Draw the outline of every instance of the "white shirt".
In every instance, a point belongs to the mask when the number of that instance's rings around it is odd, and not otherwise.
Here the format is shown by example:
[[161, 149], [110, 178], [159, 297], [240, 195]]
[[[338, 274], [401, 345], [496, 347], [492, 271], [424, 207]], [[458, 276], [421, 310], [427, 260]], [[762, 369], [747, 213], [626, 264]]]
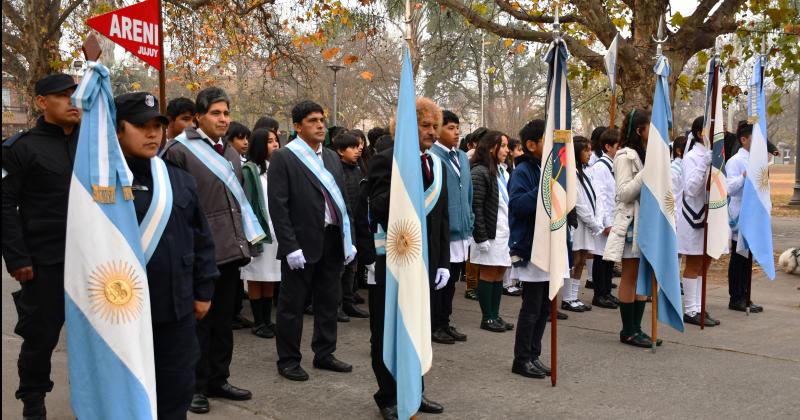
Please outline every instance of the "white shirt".
[[[613, 225], [613, 221], [615, 205], [616, 185], [613, 173], [604, 163], [608, 163], [613, 169], [613, 160], [605, 152], [602, 157], [588, 170], [597, 196], [596, 205], [596, 215], [603, 229]], [[601, 162], [602, 159], [606, 162]]]
[[216, 140], [211, 139], [206, 133], [204, 133], [202, 129], [198, 128], [196, 130], [199, 135], [203, 138], [209, 141], [212, 145], [213, 146], [219, 144], [221, 144], [223, 138], [219, 138]]
[[[327, 205], [327, 201], [323, 200], [325, 201], [325, 207], [324, 220], [325, 226], [332, 225], [333, 223], [333, 217], [331, 213], [332, 209]], [[315, 153], [324, 169], [324, 161], [322, 155], [323, 150], [322, 149], [322, 144], [320, 143]], [[306, 142], [298, 136], [295, 140]], [[334, 198], [330, 197], [331, 202], [333, 205], [333, 199]], [[329, 192], [326, 193], [330, 196]], [[326, 188], [323, 185], [322, 188]]]
[[682, 170], [683, 180], [682, 203], [684, 200], [691, 210], [697, 213], [702, 211], [705, 205], [706, 195], [706, 186], [709, 169], [711, 162], [711, 151], [706, 148], [701, 141], [697, 140], [691, 150], [685, 153], [681, 166]]
[[[749, 151], [742, 147], [737, 152], [725, 165], [726, 175], [726, 181], [728, 193], [730, 200], [728, 206], [729, 216], [732, 221], [738, 219], [741, 209], [743, 193], [743, 188], [745, 180], [745, 173], [747, 169], [749, 160]], [[738, 224], [737, 222], [732, 230], [734, 234], [738, 232]]]

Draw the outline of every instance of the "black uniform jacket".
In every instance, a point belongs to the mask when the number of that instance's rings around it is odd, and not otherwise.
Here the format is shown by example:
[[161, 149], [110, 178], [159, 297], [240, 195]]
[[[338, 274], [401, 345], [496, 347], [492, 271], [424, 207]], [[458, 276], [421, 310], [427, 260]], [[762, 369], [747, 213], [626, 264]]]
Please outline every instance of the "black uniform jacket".
[[2, 152], [2, 253], [9, 272], [25, 266], [59, 264], [64, 262], [68, 200], [74, 160], [78, 138], [78, 125], [69, 136], [58, 126], [46, 122], [40, 116], [34, 128], [3, 141]]
[[[450, 238], [447, 189], [447, 171], [442, 170], [442, 189], [437, 202], [426, 218], [428, 246], [428, 259], [429, 281], [432, 285], [438, 268], [443, 268], [449, 269], [450, 265], [449, 238]], [[378, 223], [386, 229], [388, 224], [393, 155], [393, 147], [371, 157], [367, 181], [368, 183], [370, 220], [373, 224]], [[379, 267], [376, 263], [376, 283], [380, 284], [385, 283], [385, 266]], [[385, 264], [385, 258], [379, 258], [377, 262]], [[428, 187], [430, 183], [424, 183], [424, 188]], [[429, 164], [432, 169], [432, 163], [429, 157]], [[422, 173], [421, 162], [419, 168]]]
[[[195, 180], [189, 173], [167, 162], [167, 168], [173, 193], [173, 204], [171, 213], [163, 234], [146, 268], [150, 295], [152, 321], [155, 323], [176, 321], [194, 311], [193, 300], [210, 301], [214, 290], [214, 282], [219, 275], [215, 260], [214, 241], [207, 221], [203, 212], [199, 206]], [[127, 158], [128, 164], [134, 175], [134, 204], [139, 223], [145, 217], [152, 199], [153, 184], [150, 161], [145, 159]]]

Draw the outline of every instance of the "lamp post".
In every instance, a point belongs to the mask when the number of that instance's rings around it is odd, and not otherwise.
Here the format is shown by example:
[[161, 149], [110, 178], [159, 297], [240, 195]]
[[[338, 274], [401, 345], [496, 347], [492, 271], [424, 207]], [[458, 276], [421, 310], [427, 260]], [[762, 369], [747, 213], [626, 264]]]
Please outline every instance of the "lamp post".
[[333, 96], [332, 115], [332, 119], [331, 123], [333, 127], [337, 125], [337, 75], [338, 71], [342, 70], [346, 67], [340, 65], [332, 64], [327, 66], [328, 68], [332, 70], [334, 75], [333, 82]]
[[[800, 89], [798, 91], [798, 117], [796, 133], [795, 161], [795, 183], [793, 195], [788, 205], [795, 206], [800, 206], [800, 162], [798, 162], [797, 157], [798, 153], [800, 153]], [[798, 80], [798, 88], [800, 88], [800, 84], [800, 80]]]

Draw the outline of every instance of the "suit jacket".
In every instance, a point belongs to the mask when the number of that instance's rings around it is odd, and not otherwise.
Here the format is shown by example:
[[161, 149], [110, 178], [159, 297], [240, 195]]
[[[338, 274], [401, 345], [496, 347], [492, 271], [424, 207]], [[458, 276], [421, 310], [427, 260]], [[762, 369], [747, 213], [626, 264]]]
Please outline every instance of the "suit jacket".
[[[437, 202], [432, 210], [426, 217], [428, 248], [428, 261], [429, 281], [432, 285], [438, 268], [450, 268], [450, 254], [449, 247], [450, 237], [447, 188], [447, 170], [442, 170], [442, 189]], [[393, 148], [389, 148], [374, 156], [370, 160], [370, 166], [367, 180], [368, 184], [370, 212], [370, 220], [374, 223], [380, 223], [385, 229], [388, 224], [393, 155]], [[376, 283], [385, 282], [385, 258], [379, 258], [376, 267]]]
[[[325, 202], [322, 183], [290, 149], [282, 148], [273, 153], [268, 170], [268, 207], [278, 245], [277, 257], [281, 258], [301, 248], [306, 262], [313, 264], [319, 261], [322, 256], [324, 243]], [[336, 183], [343, 195], [346, 194], [342, 165], [337, 153], [323, 146], [322, 155], [325, 168], [332, 174]], [[348, 207], [347, 212], [350, 216], [351, 236], [354, 246], [356, 242], [352, 212]], [[345, 220], [334, 202], [334, 209], [340, 221]], [[342, 257], [344, 261], [344, 250], [342, 246]], [[292, 141], [304, 141], [300, 139]]]

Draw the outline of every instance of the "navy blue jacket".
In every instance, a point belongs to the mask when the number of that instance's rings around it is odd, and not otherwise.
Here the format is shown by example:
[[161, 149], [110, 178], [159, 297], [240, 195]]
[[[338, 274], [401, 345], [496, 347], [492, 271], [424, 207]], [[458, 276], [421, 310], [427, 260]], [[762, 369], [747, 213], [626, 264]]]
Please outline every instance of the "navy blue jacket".
[[[150, 296], [152, 323], [176, 321], [194, 312], [194, 301], [211, 301], [214, 289], [214, 282], [219, 275], [216, 264], [214, 243], [210, 228], [204, 214], [199, 205], [195, 180], [189, 173], [167, 162], [167, 168], [173, 193], [173, 207], [165, 229], [152, 257], [146, 266]], [[139, 223], [144, 218], [152, 200], [153, 183], [149, 159], [126, 158], [134, 177], [134, 204]]]
[[510, 254], [514, 266], [525, 266], [531, 257], [538, 195], [541, 172], [539, 159], [524, 155], [517, 158], [515, 169], [512, 173], [508, 184], [509, 192], [509, 218], [510, 236], [509, 240]]

